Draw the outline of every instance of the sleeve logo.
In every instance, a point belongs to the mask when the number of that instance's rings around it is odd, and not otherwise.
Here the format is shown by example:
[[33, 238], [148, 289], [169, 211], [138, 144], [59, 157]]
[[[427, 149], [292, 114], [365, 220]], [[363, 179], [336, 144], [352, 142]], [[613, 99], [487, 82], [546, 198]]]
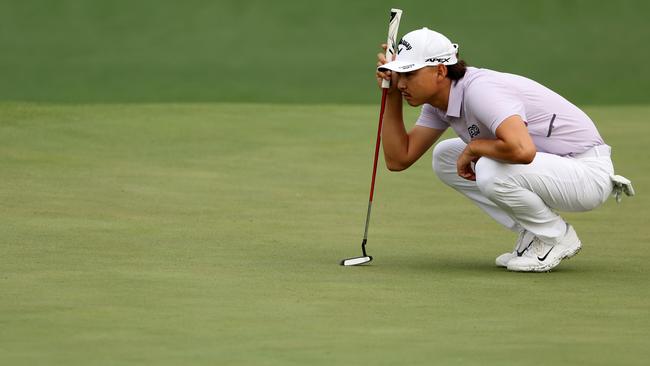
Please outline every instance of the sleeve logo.
[[468, 130], [469, 134], [472, 139], [480, 134], [480, 131], [477, 125], [475, 124], [474, 124], [470, 126], [469, 125]]

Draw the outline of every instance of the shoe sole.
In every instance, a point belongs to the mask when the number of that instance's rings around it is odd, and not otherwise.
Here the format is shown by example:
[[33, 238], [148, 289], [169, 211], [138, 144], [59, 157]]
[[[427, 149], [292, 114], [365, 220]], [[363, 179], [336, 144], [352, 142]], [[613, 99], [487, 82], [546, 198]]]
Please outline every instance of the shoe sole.
[[579, 253], [581, 249], [581, 244], [576, 249], [572, 251], [567, 253], [561, 258], [553, 262], [550, 262], [541, 266], [530, 267], [522, 268], [513, 268], [507, 267], [508, 271], [521, 272], [550, 272], [554, 268], [560, 264], [563, 259], [569, 259], [573, 257]]
[[506, 268], [510, 271], [519, 272], [549, 272], [554, 268], [559, 265], [562, 259], [555, 260], [557, 261], [546, 263], [542, 266], [528, 267], [524, 268], [520, 267], [521, 268], [514, 268], [508, 267]]

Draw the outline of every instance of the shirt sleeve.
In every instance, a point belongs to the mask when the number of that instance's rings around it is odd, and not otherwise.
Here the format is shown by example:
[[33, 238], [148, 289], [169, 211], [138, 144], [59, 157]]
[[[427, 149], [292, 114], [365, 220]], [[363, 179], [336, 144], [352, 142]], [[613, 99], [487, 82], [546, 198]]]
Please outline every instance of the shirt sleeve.
[[416, 122], [416, 125], [436, 129], [445, 131], [450, 125], [442, 119], [434, 107], [428, 104], [424, 104], [421, 110], [420, 115]]
[[520, 97], [515, 90], [509, 88], [501, 82], [486, 77], [486, 78], [477, 79], [470, 84], [465, 91], [465, 96], [464, 101], [466, 105], [467, 114], [473, 116], [482, 124], [488, 127], [492, 133], [496, 136], [496, 130], [503, 121], [507, 118], [514, 115], [518, 115], [525, 121], [527, 121], [524, 104]]

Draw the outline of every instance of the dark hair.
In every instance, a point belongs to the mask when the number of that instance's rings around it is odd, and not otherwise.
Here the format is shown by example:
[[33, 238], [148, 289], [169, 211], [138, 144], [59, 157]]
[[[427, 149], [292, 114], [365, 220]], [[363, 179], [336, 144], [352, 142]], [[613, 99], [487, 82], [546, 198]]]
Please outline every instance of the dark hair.
[[456, 81], [460, 79], [465, 75], [467, 68], [467, 64], [464, 60], [460, 59], [459, 59], [457, 63], [453, 65], [449, 65], [445, 67], [447, 67], [447, 78], [451, 79], [452, 81]]

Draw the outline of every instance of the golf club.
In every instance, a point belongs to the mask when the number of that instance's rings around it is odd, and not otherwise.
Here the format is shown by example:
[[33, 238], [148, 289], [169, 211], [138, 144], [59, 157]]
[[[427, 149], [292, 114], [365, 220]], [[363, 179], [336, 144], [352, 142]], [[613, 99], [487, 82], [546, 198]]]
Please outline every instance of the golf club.
[[[342, 260], [340, 264], [344, 266], [353, 266], [367, 263], [372, 260], [372, 256], [368, 256], [366, 251], [369, 223], [373, 199], [376, 174], [381, 138], [382, 125], [387, 93], [387, 91], [390, 86], [390, 80], [382, 80], [382, 94], [377, 135], [376, 140], [370, 191], [364, 234], [361, 246], [362, 250], [362, 256]], [[396, 39], [401, 18], [402, 10], [398, 9], [391, 9], [390, 13], [388, 35], [387, 39], [386, 58], [388, 61], [392, 61], [395, 54]]]

